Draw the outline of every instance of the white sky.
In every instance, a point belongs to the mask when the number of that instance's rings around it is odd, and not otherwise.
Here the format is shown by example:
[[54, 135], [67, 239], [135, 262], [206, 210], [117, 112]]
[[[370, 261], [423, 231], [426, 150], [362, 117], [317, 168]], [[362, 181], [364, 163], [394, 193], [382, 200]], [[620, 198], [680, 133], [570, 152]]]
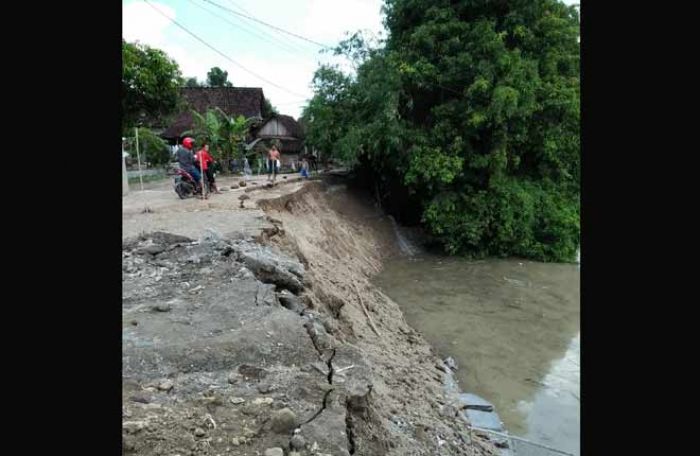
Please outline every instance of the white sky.
[[[345, 33], [366, 30], [377, 35], [383, 33], [381, 9], [382, 0], [158, 0], [150, 2], [170, 18], [166, 18], [142, 0], [123, 0], [123, 37], [128, 41], [138, 41], [163, 50], [178, 63], [184, 76], [204, 81], [210, 68], [217, 66], [229, 72], [228, 80], [237, 86], [262, 87], [265, 95], [280, 112], [297, 117], [312, 94], [310, 85], [314, 72], [321, 62], [345, 63], [338, 58], [319, 53], [319, 47], [274, 30], [264, 25], [242, 18], [211, 3], [239, 12], [318, 42], [333, 46], [346, 37]], [[171, 18], [180, 23], [203, 40], [246, 68], [269, 81], [264, 81], [248, 73], [207, 47], [173, 23]], [[568, 5], [579, 0], [563, 0]], [[287, 90], [280, 89], [270, 82]]]
[[[342, 62], [328, 54], [320, 54], [317, 46], [273, 30], [268, 27], [237, 16], [203, 0], [156, 0], [151, 3], [205, 41], [252, 72], [287, 90], [280, 89], [244, 71], [194, 38], [141, 0], [123, 0], [123, 37], [128, 41], [138, 41], [163, 50], [178, 63], [184, 76], [204, 81], [210, 68], [218, 66], [227, 71], [229, 80], [236, 86], [262, 87], [265, 95], [280, 112], [298, 117], [303, 106], [313, 93], [309, 85], [320, 62]], [[332, 46], [344, 38], [346, 31], [353, 32], [362, 29], [378, 34], [383, 28], [380, 11], [382, 0], [209, 0], [219, 5], [250, 16], [318, 42]]]

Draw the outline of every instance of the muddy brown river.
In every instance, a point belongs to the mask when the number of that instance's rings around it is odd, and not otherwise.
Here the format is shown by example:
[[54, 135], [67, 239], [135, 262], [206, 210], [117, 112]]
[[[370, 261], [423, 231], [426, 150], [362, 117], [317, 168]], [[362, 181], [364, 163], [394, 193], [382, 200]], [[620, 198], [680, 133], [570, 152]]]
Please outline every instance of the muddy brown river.
[[580, 385], [579, 351], [580, 291], [580, 273], [578, 264], [548, 264], [519, 260], [495, 260], [473, 261], [429, 255], [390, 260], [374, 282], [400, 305], [409, 323], [424, 335], [442, 356], [452, 356], [460, 366], [456, 374], [462, 391], [474, 393], [492, 402], [509, 432], [527, 439], [579, 455], [580, 420], [579, 407]]

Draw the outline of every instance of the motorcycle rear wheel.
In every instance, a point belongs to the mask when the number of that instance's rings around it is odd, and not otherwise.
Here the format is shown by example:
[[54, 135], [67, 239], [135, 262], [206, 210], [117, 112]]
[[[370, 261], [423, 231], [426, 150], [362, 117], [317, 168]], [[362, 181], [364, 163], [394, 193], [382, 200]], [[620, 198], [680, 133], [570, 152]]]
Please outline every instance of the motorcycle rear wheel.
[[194, 191], [194, 188], [189, 184], [185, 182], [180, 182], [175, 186], [175, 190], [178, 195], [180, 199], [184, 199], [191, 195]]

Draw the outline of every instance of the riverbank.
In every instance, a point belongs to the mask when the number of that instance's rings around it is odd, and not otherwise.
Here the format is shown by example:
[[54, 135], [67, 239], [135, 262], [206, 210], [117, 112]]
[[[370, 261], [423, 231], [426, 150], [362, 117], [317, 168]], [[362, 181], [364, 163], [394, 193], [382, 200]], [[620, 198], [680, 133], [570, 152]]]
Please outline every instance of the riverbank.
[[[318, 182], [305, 182], [252, 193], [256, 199], [243, 211], [260, 211], [257, 228], [235, 229], [240, 210], [223, 199], [215, 203], [220, 212], [209, 235], [149, 234], [125, 236], [123, 251], [123, 387], [124, 453], [147, 455], [164, 454], [418, 455], [490, 455], [497, 451], [489, 441], [466, 430], [457, 398], [442, 387], [449, 370], [419, 333], [407, 324], [397, 304], [372, 285], [369, 279], [380, 271], [384, 260], [399, 252], [390, 221], [364, 199]], [[179, 211], [172, 225], [159, 221], [176, 232], [197, 232], [176, 222], [188, 211]], [[140, 220], [145, 227], [159, 224]]]

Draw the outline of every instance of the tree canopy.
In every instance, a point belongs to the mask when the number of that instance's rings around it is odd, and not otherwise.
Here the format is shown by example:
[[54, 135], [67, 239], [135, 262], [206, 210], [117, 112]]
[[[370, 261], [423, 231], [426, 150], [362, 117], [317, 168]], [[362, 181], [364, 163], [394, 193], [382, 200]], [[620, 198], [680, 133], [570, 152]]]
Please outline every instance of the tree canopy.
[[223, 70], [218, 67], [213, 67], [207, 74], [207, 81], [206, 85], [210, 87], [231, 87], [234, 85], [228, 81], [228, 72]]
[[555, 0], [469, 0], [454, 1], [385, 0], [387, 40], [373, 47], [358, 33], [340, 44], [335, 52], [351, 57], [357, 70], [354, 74], [345, 74], [336, 67], [322, 66], [316, 71], [313, 82], [315, 94], [303, 114], [309, 144], [370, 172], [380, 197], [388, 202], [408, 198], [418, 209], [420, 219], [448, 253], [507, 256], [514, 255], [544, 260], [560, 261], [573, 259], [579, 242], [580, 143], [579, 138], [579, 18], [576, 9]]
[[196, 77], [190, 77], [185, 79], [184, 84], [185, 87], [203, 87], [203, 84], [202, 84], [198, 81]]
[[267, 119], [275, 115], [279, 114], [278, 110], [275, 108], [267, 98], [266, 97], [263, 101], [263, 106], [261, 116], [262, 114], [263, 119]]
[[161, 50], [137, 43], [129, 43], [122, 40], [122, 129], [139, 125], [144, 119], [157, 119], [174, 113], [178, 108], [180, 100], [179, 88], [182, 82], [179, 66]]

